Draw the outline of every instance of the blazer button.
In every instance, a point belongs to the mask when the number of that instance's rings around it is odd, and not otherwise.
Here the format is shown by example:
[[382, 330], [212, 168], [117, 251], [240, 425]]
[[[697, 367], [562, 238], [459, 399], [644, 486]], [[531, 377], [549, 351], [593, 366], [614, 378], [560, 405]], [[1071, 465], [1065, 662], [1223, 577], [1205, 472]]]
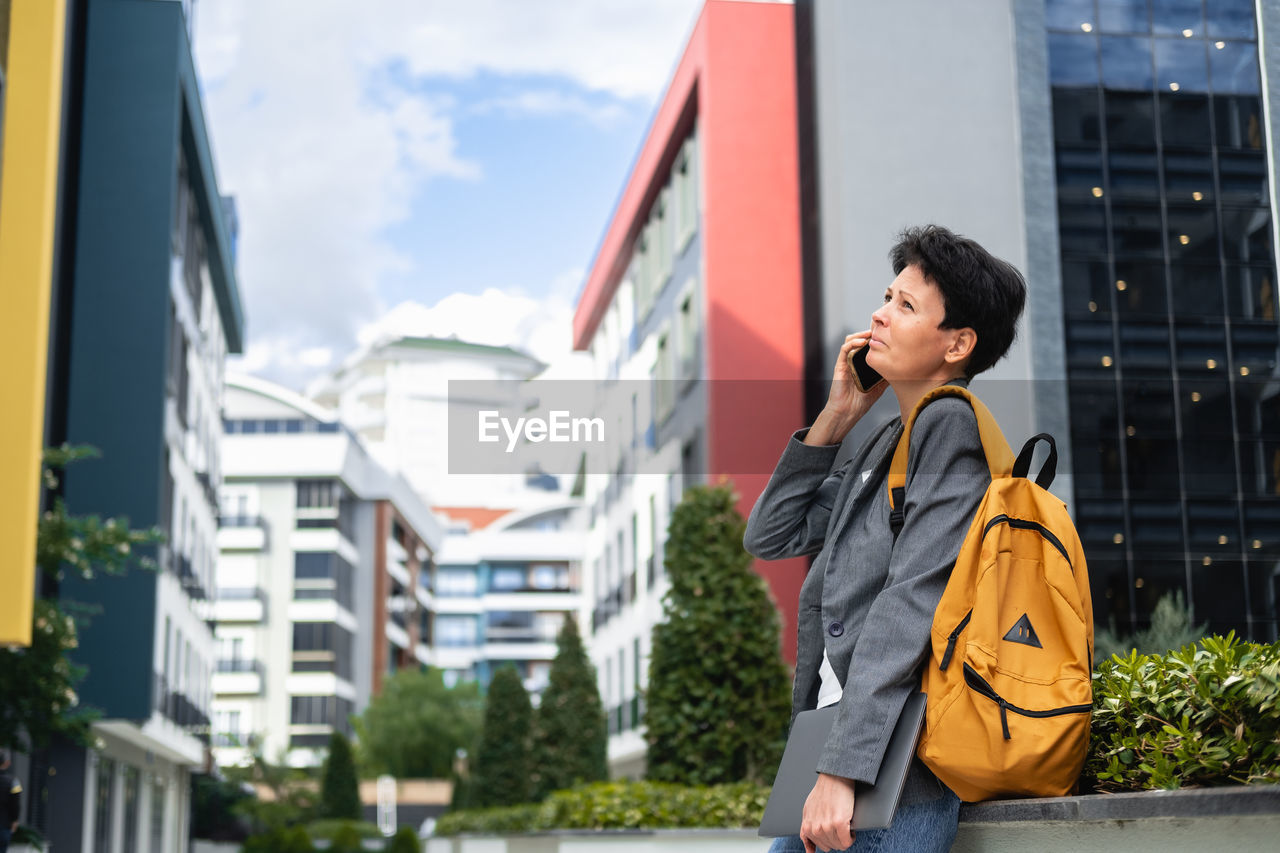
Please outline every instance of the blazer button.
[[833, 637], [840, 637], [844, 632], [844, 627], [841, 622], [837, 621], [831, 623], [828, 630], [830, 635]]

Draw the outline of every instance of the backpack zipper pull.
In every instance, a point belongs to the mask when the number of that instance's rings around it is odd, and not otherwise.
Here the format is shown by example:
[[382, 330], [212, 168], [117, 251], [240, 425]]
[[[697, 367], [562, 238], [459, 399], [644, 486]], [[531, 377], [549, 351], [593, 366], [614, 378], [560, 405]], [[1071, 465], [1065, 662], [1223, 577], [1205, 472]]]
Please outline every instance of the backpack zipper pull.
[[953, 655], [958, 638], [969, 622], [972, 615], [971, 609], [948, 637], [948, 643], [939, 665], [939, 670], [945, 672]]
[[1000, 709], [1001, 721], [1004, 739], [1011, 739], [1011, 737], [1007, 722], [1007, 711], [1008, 703], [1002, 699], [998, 700]]
[[953, 655], [954, 650], [958, 637], [958, 632], [953, 632], [948, 638], [948, 643], [939, 665], [941, 672], [946, 670]]

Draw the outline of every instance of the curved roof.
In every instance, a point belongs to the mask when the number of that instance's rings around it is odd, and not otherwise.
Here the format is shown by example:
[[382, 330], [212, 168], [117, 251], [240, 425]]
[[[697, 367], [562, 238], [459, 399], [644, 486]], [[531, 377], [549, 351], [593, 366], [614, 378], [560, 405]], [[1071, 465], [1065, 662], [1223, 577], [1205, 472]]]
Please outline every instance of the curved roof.
[[484, 529], [488, 532], [494, 532], [512, 529], [518, 529], [519, 525], [543, 515], [568, 512], [582, 507], [582, 502], [579, 498], [555, 502], [523, 510], [510, 512], [493, 522]]
[[224, 385], [257, 394], [296, 410], [301, 414], [321, 422], [330, 423], [339, 421], [337, 412], [319, 405], [313, 401], [285, 387], [261, 378], [243, 374], [233, 374], [227, 373]]

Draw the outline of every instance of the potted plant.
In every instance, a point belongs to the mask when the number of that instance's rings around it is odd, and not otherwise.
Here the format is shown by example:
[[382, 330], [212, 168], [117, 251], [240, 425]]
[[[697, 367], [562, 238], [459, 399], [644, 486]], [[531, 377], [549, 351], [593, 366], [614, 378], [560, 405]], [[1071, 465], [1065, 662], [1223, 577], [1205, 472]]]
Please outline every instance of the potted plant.
[[48, 850], [49, 846], [42, 834], [37, 830], [27, 825], [19, 824], [12, 836], [9, 847], [9, 853], [43, 853]]

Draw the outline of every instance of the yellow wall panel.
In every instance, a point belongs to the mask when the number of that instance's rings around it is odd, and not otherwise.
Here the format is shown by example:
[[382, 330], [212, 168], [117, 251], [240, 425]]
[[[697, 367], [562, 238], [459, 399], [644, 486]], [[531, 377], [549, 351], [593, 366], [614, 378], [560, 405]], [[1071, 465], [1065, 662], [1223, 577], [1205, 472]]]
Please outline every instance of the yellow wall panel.
[[5, 414], [0, 419], [0, 644], [30, 645], [44, 408], [57, 189], [65, 25], [65, 0], [13, 0], [9, 25], [9, 46], [3, 138], [0, 142], [0, 303], [0, 396]]

